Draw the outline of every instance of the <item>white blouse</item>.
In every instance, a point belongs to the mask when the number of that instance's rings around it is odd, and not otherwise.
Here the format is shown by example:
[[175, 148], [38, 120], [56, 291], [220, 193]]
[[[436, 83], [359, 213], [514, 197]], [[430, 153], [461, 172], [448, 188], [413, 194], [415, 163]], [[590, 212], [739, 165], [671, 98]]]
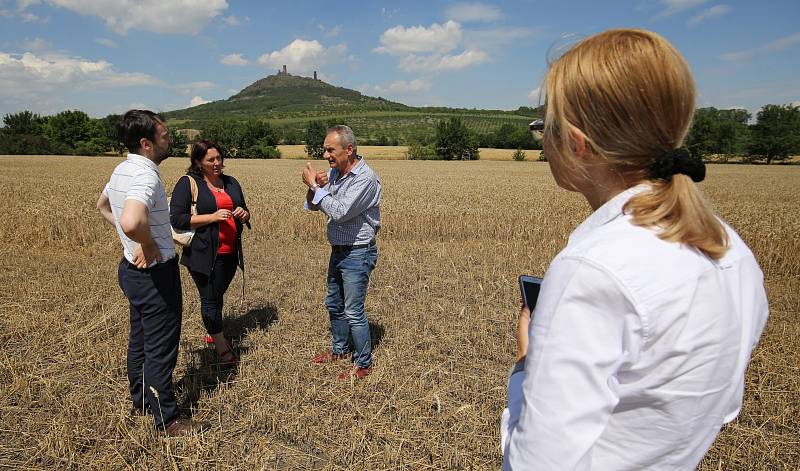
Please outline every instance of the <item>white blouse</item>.
[[642, 185], [625, 190], [597, 210], [571, 234], [567, 247], [553, 260], [546, 274], [532, 318], [529, 345], [524, 370], [511, 375], [508, 386], [508, 406], [501, 419], [501, 445], [504, 455], [503, 470], [693, 470], [713, 443], [723, 424], [737, 417], [742, 402], [745, 369], [767, 319], [768, 309], [762, 273], [750, 249], [727, 224], [730, 249], [718, 262], [685, 245], [660, 240], [654, 231], [633, 225], [621, 209], [632, 196], [646, 188]]

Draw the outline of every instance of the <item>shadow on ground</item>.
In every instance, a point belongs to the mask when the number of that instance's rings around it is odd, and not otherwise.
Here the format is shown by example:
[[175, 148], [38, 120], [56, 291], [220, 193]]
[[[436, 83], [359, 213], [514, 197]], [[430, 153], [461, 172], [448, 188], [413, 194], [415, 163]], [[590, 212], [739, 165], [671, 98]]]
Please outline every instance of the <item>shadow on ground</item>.
[[[201, 347], [183, 342], [182, 350], [188, 357], [186, 372], [182, 378], [176, 382], [175, 389], [176, 393], [179, 398], [179, 404], [183, 404], [184, 413], [191, 416], [204, 392], [209, 393], [223, 384], [234, 380], [238, 372], [236, 367], [232, 368], [220, 363], [219, 359], [212, 344]], [[278, 320], [278, 312], [274, 303], [252, 309], [240, 316], [223, 319], [223, 331], [232, 344], [234, 352], [240, 359], [247, 354], [248, 347], [243, 345], [250, 331], [257, 330], [266, 330]]]

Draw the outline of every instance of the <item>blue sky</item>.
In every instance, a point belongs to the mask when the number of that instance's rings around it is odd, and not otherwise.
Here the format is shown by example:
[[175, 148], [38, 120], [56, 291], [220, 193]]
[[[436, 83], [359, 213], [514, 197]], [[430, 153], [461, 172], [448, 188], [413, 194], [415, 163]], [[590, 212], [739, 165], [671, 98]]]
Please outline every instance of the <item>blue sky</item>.
[[136, 107], [165, 111], [225, 98], [286, 64], [290, 73], [310, 76], [315, 69], [324, 81], [408, 104], [497, 109], [539, 104], [538, 89], [546, 69], [547, 57], [574, 38], [618, 27], [646, 28], [662, 34], [684, 54], [693, 69], [699, 90], [698, 106], [741, 107], [755, 112], [764, 104], [800, 103], [800, 0], [758, 2], [701, 0], [565, 1], [527, 0], [487, 2], [469, 2], [408, 0], [401, 2], [356, 1], [336, 3], [306, 0], [288, 2], [205, 0], [0, 0], [0, 115], [25, 109], [48, 115], [66, 109], [80, 109], [96, 117]]

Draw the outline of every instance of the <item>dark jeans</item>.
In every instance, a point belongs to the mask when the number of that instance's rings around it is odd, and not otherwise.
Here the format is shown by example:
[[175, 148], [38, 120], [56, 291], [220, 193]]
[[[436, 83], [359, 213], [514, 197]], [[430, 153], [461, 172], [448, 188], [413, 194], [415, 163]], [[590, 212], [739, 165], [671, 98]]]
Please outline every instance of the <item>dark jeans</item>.
[[202, 321], [208, 334], [212, 335], [222, 333], [222, 313], [224, 301], [224, 295], [237, 271], [237, 253], [225, 255], [218, 255], [210, 276], [191, 271], [189, 271], [197, 287], [200, 296]]
[[130, 303], [130, 332], [127, 357], [127, 365], [130, 393], [134, 407], [148, 409], [153, 413], [156, 427], [162, 429], [180, 415], [173, 388], [173, 371], [176, 366], [181, 327], [182, 307], [182, 293], [177, 257], [144, 270], [137, 269], [123, 257], [118, 268], [119, 285]]
[[353, 344], [353, 360], [356, 366], [363, 368], [372, 367], [372, 350], [370, 332], [364, 305], [370, 275], [377, 262], [377, 248], [374, 244], [368, 247], [350, 249], [332, 250], [329, 262], [327, 281], [327, 291], [325, 303], [329, 313], [332, 335], [332, 352], [339, 354], [346, 353], [351, 350], [349, 341], [352, 336]]

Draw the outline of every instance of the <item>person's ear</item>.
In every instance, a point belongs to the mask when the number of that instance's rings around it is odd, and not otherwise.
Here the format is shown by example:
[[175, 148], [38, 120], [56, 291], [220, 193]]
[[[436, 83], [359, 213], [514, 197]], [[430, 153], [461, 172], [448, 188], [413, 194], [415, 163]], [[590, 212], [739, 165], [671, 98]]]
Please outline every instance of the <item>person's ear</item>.
[[570, 128], [570, 134], [572, 142], [572, 149], [576, 157], [580, 159], [584, 159], [590, 154], [588, 147], [586, 137], [580, 130], [574, 128]]

